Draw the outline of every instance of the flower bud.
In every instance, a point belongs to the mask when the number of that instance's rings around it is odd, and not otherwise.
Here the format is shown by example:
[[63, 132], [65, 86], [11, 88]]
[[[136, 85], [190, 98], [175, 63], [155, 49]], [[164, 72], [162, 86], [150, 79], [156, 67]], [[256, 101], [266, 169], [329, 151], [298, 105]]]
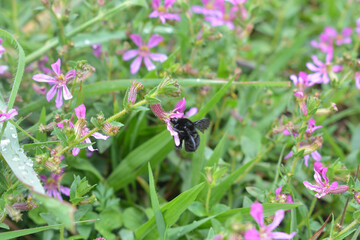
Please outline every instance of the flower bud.
[[136, 100], [138, 90], [139, 90], [143, 89], [143, 85], [139, 82], [133, 81], [133, 82], [128, 94], [128, 102], [134, 104]]
[[349, 187], [350, 186], [345, 185], [342, 185], [338, 186], [334, 189], [329, 191], [329, 194], [338, 194], [343, 193], [347, 191], [348, 191]]
[[299, 148], [299, 152], [303, 150], [304, 150], [303, 156], [308, 155], [317, 150], [322, 146], [323, 140], [322, 136], [316, 136], [316, 137], [312, 144], [308, 145], [306, 145], [302, 147]]
[[77, 139], [81, 138], [81, 134], [83, 129], [86, 125], [87, 121], [83, 118], [81, 118], [76, 121], [78, 122], [76, 122], [74, 127], [75, 135]]
[[105, 122], [103, 125], [102, 130], [104, 133], [110, 136], [113, 136], [117, 134], [120, 128], [119, 126], [114, 126], [109, 123]]
[[86, 64], [81, 64], [81, 69], [77, 71], [76, 72], [77, 79], [76, 82], [78, 83], [83, 81], [89, 78], [96, 70], [94, 67], [89, 64], [85, 63]]
[[22, 215], [20, 211], [7, 204], [6, 203], [5, 208], [8, 214], [13, 221], [17, 222], [21, 220], [22, 220]]
[[61, 171], [60, 167], [52, 161], [53, 159], [54, 158], [50, 158], [44, 162], [44, 166], [52, 172], [53, 172], [57, 174], [59, 174]]
[[158, 87], [158, 95], [163, 94], [175, 97], [179, 97], [181, 92], [180, 89], [180, 87], [176, 80], [175, 80], [170, 76], [165, 76], [165, 77]]

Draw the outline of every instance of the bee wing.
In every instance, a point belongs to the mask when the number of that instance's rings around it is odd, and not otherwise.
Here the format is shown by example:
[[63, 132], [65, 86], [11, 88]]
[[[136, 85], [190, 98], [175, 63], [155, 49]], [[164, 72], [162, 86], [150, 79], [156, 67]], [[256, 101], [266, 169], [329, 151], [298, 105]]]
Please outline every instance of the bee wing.
[[202, 119], [201, 119], [197, 121], [194, 122], [196, 128], [202, 132], [202, 133], [209, 127], [210, 123], [209, 119], [205, 118], [204, 118]]
[[185, 139], [185, 150], [188, 152], [195, 152], [199, 146], [200, 142], [200, 137], [198, 133], [192, 133], [192, 134], [188, 136], [189, 137]]

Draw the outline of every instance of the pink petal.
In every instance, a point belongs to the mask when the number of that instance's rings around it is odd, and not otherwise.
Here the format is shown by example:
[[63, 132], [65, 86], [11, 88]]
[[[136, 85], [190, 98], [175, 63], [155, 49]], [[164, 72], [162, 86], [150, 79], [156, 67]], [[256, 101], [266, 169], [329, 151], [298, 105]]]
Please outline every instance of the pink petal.
[[320, 154], [317, 150], [311, 153], [312, 158], [316, 161], [321, 161], [322, 156]]
[[85, 119], [86, 115], [86, 108], [84, 104], [82, 104], [80, 105], [74, 109], [77, 117], [78, 119], [83, 118]]
[[76, 72], [73, 68], [73, 70], [71, 70], [68, 72], [67, 73], [65, 76], [66, 81], [68, 81], [74, 78], [75, 78], [76, 74]]
[[152, 3], [152, 8], [154, 9], [158, 9], [160, 6], [161, 0], [153, 0]]
[[157, 61], [164, 62], [167, 58], [168, 57], [164, 54], [158, 53], [150, 53], [149, 55], [152, 60]]
[[51, 66], [53, 70], [57, 76], [61, 75], [61, 69], [60, 71], [61, 63], [60, 57], [55, 63], [51, 64]]
[[172, 6], [176, 0], [165, 0], [164, 2], [164, 6], [166, 9]]
[[310, 156], [309, 155], [305, 155], [304, 158], [304, 163], [306, 167], [308, 167], [308, 163]]
[[312, 56], [311, 57], [315, 65], [317, 65], [319, 67], [323, 66], [325, 64], [319, 60], [316, 55], [314, 55]]
[[189, 109], [186, 113], [186, 117], [190, 117], [194, 115], [198, 112], [198, 109], [195, 107], [193, 107]]
[[263, 207], [262, 204], [258, 203], [255, 203], [251, 205], [250, 215], [251, 213], [251, 215], [260, 226], [261, 227], [265, 226], [264, 225], [263, 211]]
[[318, 187], [320, 186], [314, 185], [312, 184], [307, 181], [303, 181], [304, 186], [310, 190], [318, 192], [322, 192], [322, 188]]
[[282, 220], [283, 220], [285, 212], [284, 210], [280, 210], [276, 211], [274, 219], [272, 223], [267, 226], [267, 229], [271, 231], [272, 231], [277, 227], [278, 227]]
[[261, 238], [259, 232], [254, 228], [252, 229], [251, 229], [245, 232], [244, 239], [247, 240], [261, 240]]
[[296, 232], [294, 232], [290, 234], [285, 233], [281, 232], [272, 232], [271, 235], [272, 239], [292, 239], [296, 234]]
[[79, 154], [80, 150], [79, 148], [73, 148], [72, 152], [73, 156], [77, 156]]
[[73, 97], [71, 93], [65, 84], [63, 87], [63, 91], [64, 99], [67, 100], [71, 99]]
[[[280, 187], [275, 190], [276, 195], [279, 195], [281, 193], [282, 187], [281, 185]], [[276, 196], [276, 199], [278, 199], [278, 196]]]
[[151, 71], [155, 69], [156, 68], [155, 66], [148, 57], [144, 57], [144, 61], [145, 65], [149, 72], [150, 71]]
[[184, 112], [186, 105], [186, 101], [184, 96], [183, 99], [177, 102], [176, 106], [173, 110], [172, 112]]
[[62, 193], [67, 196], [71, 195], [70, 194], [70, 188], [62, 186], [60, 186], [60, 189], [61, 193]]
[[329, 180], [327, 176], [326, 175], [328, 168], [329, 167], [327, 167], [323, 169], [321, 173], [322, 173], [322, 176], [325, 181], [326, 184], [330, 183], [329, 182]]
[[352, 28], [351, 27], [347, 27], [345, 28], [344, 28], [342, 32], [342, 36], [345, 37], [350, 36], [352, 33]]
[[106, 136], [102, 134], [96, 132], [91, 135], [91, 136], [95, 137], [97, 139], [107, 140], [109, 137], [110, 136]]
[[127, 61], [133, 58], [139, 54], [139, 51], [137, 50], [129, 50], [125, 52], [123, 56], [123, 60], [126, 61]]
[[156, 46], [161, 42], [163, 41], [163, 37], [157, 34], [153, 34], [150, 38], [147, 46], [149, 47], [147, 48], [152, 48]]
[[57, 92], [57, 96], [55, 101], [56, 103], [56, 107], [59, 108], [63, 105], [63, 101], [61, 88], [58, 88]]
[[142, 39], [140, 35], [135, 34], [131, 34], [130, 37], [135, 44], [139, 47], [143, 46], [142, 45]]
[[157, 10], [153, 11], [149, 16], [149, 18], [155, 18], [159, 17], [159, 14]]
[[293, 156], [293, 152], [291, 150], [284, 158], [284, 159], [288, 159]]
[[163, 16], [167, 19], [172, 20], [181, 21], [181, 17], [177, 14], [171, 13], [167, 13]]
[[323, 186], [327, 184], [324, 184], [322, 180], [319, 172], [315, 171], [314, 176], [315, 181], [320, 185]]
[[50, 76], [43, 74], [39, 73], [41, 74], [37, 74], [32, 77], [32, 79], [38, 82], [56, 83], [56, 79]]
[[55, 84], [48, 92], [46, 96], [47, 101], [50, 102], [50, 100], [54, 97], [56, 93], [57, 87]]
[[332, 69], [334, 73], [335, 72], [336, 73], [342, 71], [343, 70], [343, 66], [339, 65], [334, 65]]
[[290, 74], [290, 79], [292, 80], [295, 86], [297, 86], [299, 82], [298, 83], [298, 79], [296, 75], [292, 74], [291, 76]]
[[142, 59], [142, 58], [143, 57], [139, 56], [131, 63], [130, 68], [130, 72], [133, 74], [137, 73], [139, 70], [141, 65]]
[[316, 67], [313, 63], [309, 62], [307, 62], [306, 65], [306, 67], [310, 70], [314, 72], [316, 72], [320, 70], [320, 68]]

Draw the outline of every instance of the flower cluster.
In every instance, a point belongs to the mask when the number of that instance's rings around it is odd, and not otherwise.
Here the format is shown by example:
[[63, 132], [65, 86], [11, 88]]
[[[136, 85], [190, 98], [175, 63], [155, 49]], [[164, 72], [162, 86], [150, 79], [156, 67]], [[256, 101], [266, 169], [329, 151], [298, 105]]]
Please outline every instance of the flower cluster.
[[153, 0], [152, 3], [153, 12], [149, 15], [149, 18], [159, 18], [162, 23], [165, 24], [166, 22], [166, 20], [173, 20], [180, 21], [181, 19], [179, 15], [174, 13], [170, 13], [169, 10], [175, 2], [177, 0], [164, 0], [164, 5], [161, 5], [161, 0]]

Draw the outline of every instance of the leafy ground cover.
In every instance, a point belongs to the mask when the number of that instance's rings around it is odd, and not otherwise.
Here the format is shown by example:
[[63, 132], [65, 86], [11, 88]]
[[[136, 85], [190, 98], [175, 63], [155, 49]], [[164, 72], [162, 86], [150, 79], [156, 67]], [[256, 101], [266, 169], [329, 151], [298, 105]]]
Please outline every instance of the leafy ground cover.
[[360, 139], [359, 103], [360, 75], [360, 1], [314, 1], [296, 0], [288, 1], [204, 0], [200, 1], [178, 0], [57, 0], [27, 1], [13, 0], [0, 2], [0, 174], [0, 239], [206, 239], [210, 240], [303, 239], [358, 239], [360, 232], [360, 183], [358, 179]]

